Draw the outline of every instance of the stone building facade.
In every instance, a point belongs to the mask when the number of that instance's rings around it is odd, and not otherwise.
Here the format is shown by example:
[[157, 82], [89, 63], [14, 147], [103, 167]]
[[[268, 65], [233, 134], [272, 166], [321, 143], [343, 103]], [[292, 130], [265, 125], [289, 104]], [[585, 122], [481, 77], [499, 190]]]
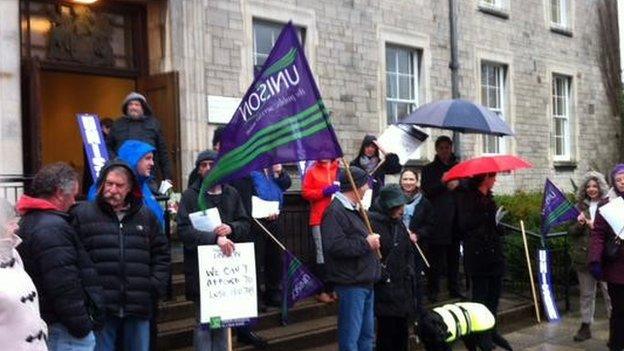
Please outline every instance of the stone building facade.
[[[315, 0], [179, 0], [145, 1], [129, 1], [146, 7], [149, 60], [149, 74], [176, 70], [179, 75], [180, 155], [183, 174], [187, 174], [197, 153], [210, 145], [212, 132], [216, 125], [212, 116], [214, 98], [236, 100], [242, 96], [253, 79], [253, 70], [259, 56], [259, 30], [277, 27], [291, 20], [301, 30], [306, 54], [326, 105], [332, 113], [332, 122], [348, 159], [354, 157], [364, 134], [379, 134], [397, 114], [388, 113], [389, 109], [413, 108], [431, 101], [451, 98], [449, 2], [433, 0]], [[599, 51], [597, 11], [593, 0], [458, 0], [459, 90], [462, 98], [486, 104], [498, 111], [517, 134], [512, 138], [484, 140], [482, 135], [461, 135], [461, 153], [464, 158], [487, 153], [513, 153], [533, 162], [534, 169], [500, 177], [499, 191], [540, 190], [547, 176], [564, 188], [570, 188], [570, 181], [590, 169], [608, 170], [618, 159], [619, 119], [610, 114], [597, 59]], [[0, 49], [0, 100], [4, 104], [0, 114], [3, 160], [7, 153], [11, 163], [2, 162], [0, 173], [20, 173], [19, 156], [10, 151], [18, 142], [9, 137], [19, 132], [19, 123], [12, 123], [20, 104], [19, 96], [13, 96], [18, 79], [9, 49]], [[3, 41], [14, 44], [19, 30], [17, 21], [0, 21], [0, 36]], [[430, 161], [434, 153], [432, 141], [441, 131], [428, 129], [432, 137], [422, 148], [418, 165]], [[15, 16], [18, 0], [0, 1], [0, 18]], [[401, 55], [408, 55], [407, 68], [402, 66]]]
[[[189, 53], [173, 62], [187, 81], [181, 85], [188, 87], [184, 117], [189, 118], [186, 139], [206, 142], [205, 131], [206, 114], [205, 95], [241, 96], [252, 79], [253, 25], [258, 19], [282, 24], [289, 20], [306, 29], [305, 47], [324, 99], [332, 114], [332, 120], [341, 143], [349, 156], [353, 157], [364, 134], [381, 132], [386, 125], [386, 46], [393, 45], [414, 50], [418, 55], [418, 103], [451, 98], [449, 19], [448, 2], [444, 1], [240, 1], [199, 1], [171, 2], [173, 52]], [[459, 4], [458, 32], [460, 92], [462, 98], [483, 102], [482, 63], [494, 63], [503, 68], [503, 114], [516, 133], [515, 138], [504, 138], [504, 152], [520, 155], [535, 164], [533, 170], [502, 177], [501, 186], [505, 191], [541, 188], [545, 177], [550, 177], [567, 189], [574, 178], [591, 168], [606, 171], [618, 158], [619, 120], [610, 114], [598, 64], [598, 20], [594, 0], [566, 1], [566, 26], [553, 25], [551, 1], [535, 0], [490, 2], [461, 0]], [[565, 77], [568, 83], [568, 155], [560, 158], [554, 154], [553, 77]], [[466, 135], [461, 137], [462, 155], [468, 157], [484, 153], [482, 136]], [[430, 141], [422, 154], [423, 160], [432, 159], [433, 147]], [[195, 152], [205, 145], [188, 142], [189, 151]], [[194, 40], [198, 27], [204, 40]]]

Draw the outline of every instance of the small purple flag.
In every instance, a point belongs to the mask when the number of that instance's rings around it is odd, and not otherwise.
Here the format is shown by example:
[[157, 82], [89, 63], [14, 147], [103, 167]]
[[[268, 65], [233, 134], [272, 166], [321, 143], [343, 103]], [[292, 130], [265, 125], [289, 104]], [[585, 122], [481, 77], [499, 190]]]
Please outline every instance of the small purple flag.
[[554, 184], [548, 179], [546, 180], [542, 205], [542, 217], [541, 230], [543, 237], [547, 234], [553, 226], [573, 220], [575, 220], [580, 213], [576, 208]]
[[296, 302], [300, 300], [316, 294], [323, 286], [321, 282], [309, 272], [309, 270], [291, 253], [287, 250], [283, 250], [283, 264], [282, 286], [283, 290], [282, 311], [282, 322], [286, 325], [288, 309], [292, 307]]
[[[203, 180], [201, 193], [215, 185], [245, 176], [254, 170], [259, 170], [277, 163], [290, 163], [303, 160], [334, 159], [343, 155], [319, 92], [293, 25], [289, 22], [284, 28], [278, 38], [262, 69], [254, 80], [222, 135], [219, 157], [214, 167]], [[205, 209], [204, 196], [199, 196], [200, 208]]]

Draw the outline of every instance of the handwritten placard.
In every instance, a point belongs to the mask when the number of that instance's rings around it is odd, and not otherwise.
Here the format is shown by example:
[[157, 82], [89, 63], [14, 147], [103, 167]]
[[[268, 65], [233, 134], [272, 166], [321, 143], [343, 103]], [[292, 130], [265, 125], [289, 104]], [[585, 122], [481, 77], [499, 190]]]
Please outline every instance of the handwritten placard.
[[217, 245], [198, 246], [198, 256], [200, 287], [200, 323], [209, 324], [211, 328], [219, 328], [241, 324], [240, 321], [257, 317], [257, 300], [254, 243], [236, 243], [235, 250], [231, 256], [225, 256]]

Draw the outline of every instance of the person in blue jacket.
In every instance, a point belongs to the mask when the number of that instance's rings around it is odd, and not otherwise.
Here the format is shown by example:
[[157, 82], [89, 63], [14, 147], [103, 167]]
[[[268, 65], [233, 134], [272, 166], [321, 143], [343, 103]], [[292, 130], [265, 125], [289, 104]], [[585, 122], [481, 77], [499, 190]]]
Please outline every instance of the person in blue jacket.
[[[117, 151], [117, 157], [127, 163], [132, 169], [139, 181], [140, 188], [142, 192], [144, 205], [155, 215], [162, 229], [164, 229], [164, 211], [156, 199], [149, 186], [154, 165], [154, 157], [155, 147], [147, 143], [137, 140], [130, 140], [125, 141]], [[97, 183], [89, 189], [88, 199], [90, 202], [95, 201], [98, 190], [103, 184]]]
[[[282, 272], [282, 256], [280, 248], [267, 236], [259, 226], [255, 225], [254, 232], [259, 234], [255, 236], [256, 242], [257, 268], [259, 287], [263, 282], [265, 286], [264, 294], [259, 295], [262, 297], [261, 301], [268, 305], [279, 307], [281, 303], [282, 294], [280, 285]], [[250, 173], [251, 182], [253, 185], [253, 194], [263, 200], [270, 201], [278, 201], [282, 207], [284, 200], [283, 194], [291, 185], [291, 178], [283, 169], [281, 164], [277, 164], [260, 171], [254, 171]], [[278, 215], [277, 213], [266, 218], [259, 219], [259, 222], [275, 235], [281, 242], [284, 238], [282, 229], [278, 222]]]

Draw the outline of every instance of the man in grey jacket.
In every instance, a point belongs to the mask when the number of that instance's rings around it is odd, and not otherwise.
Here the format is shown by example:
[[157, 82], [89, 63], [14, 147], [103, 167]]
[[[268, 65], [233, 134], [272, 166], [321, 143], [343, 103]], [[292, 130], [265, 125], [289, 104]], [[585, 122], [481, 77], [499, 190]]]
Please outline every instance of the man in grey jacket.
[[155, 147], [156, 151], [154, 155], [155, 165], [155, 173], [160, 172], [163, 180], [167, 180], [171, 183], [173, 176], [172, 166], [164, 136], [163, 135], [159, 121], [153, 115], [152, 110], [145, 97], [137, 92], [131, 92], [124, 100], [122, 104], [122, 111], [123, 115], [115, 121], [106, 140], [111, 159], [115, 157], [119, 149], [124, 142], [129, 139], [139, 140], [147, 143]]

